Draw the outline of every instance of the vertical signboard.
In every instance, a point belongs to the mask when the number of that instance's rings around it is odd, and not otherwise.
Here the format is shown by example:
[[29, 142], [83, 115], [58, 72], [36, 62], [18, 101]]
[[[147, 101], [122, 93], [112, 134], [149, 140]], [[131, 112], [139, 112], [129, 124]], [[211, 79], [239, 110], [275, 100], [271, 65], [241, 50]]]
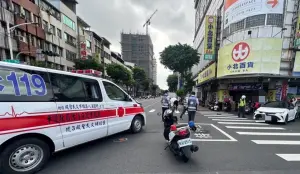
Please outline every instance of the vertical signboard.
[[215, 56], [215, 52], [216, 38], [216, 16], [206, 16], [205, 27], [204, 45], [204, 60], [214, 60]]
[[85, 59], [83, 60], [87, 59], [87, 55], [86, 44], [85, 42], [81, 42], [80, 45], [80, 55], [81, 59]]
[[300, 45], [300, 15], [299, 13], [296, 27], [296, 31], [294, 45], [295, 47], [299, 47]]

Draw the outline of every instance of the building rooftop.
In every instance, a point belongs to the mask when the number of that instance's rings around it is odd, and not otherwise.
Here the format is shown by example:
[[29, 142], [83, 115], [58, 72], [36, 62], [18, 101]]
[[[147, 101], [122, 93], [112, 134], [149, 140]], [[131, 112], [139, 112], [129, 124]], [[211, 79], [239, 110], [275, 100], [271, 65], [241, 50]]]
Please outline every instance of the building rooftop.
[[83, 27], [87, 28], [92, 27], [87, 23], [83, 20], [83, 19], [78, 16], [77, 17], [77, 21], [83, 25]]

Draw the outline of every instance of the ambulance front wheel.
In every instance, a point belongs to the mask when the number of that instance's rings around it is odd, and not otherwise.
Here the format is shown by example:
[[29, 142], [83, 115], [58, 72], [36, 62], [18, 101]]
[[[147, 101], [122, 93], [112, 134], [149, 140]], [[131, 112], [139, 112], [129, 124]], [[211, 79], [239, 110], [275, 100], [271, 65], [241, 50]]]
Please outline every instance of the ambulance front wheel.
[[42, 168], [47, 162], [50, 156], [50, 149], [48, 145], [43, 141], [39, 139], [33, 138], [26, 138], [18, 140], [17, 140], [13, 142], [6, 147], [1, 154], [0, 159], [0, 171], [4, 174], [32, 174], [42, 169]]
[[138, 133], [142, 131], [143, 122], [141, 116], [138, 115], [134, 117], [132, 121], [130, 129], [132, 133]]

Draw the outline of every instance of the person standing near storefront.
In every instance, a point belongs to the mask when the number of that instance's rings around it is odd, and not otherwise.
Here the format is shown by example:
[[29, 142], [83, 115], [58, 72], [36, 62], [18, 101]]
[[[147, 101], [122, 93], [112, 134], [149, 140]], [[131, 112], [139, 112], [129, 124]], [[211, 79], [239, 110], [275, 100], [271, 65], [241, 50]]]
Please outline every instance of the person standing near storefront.
[[238, 117], [246, 118], [245, 117], [245, 112], [246, 100], [246, 96], [244, 95], [243, 94], [238, 104]]
[[188, 108], [188, 115], [189, 121], [194, 121], [195, 115], [196, 115], [197, 107], [199, 104], [198, 98], [195, 96], [195, 92], [191, 92], [191, 96], [188, 99], [188, 104], [187, 102]]

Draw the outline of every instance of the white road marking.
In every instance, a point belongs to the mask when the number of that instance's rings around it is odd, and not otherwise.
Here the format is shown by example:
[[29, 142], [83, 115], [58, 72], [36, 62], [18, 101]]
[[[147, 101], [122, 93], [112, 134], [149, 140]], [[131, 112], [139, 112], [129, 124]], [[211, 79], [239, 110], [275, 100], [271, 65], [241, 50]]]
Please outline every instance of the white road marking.
[[246, 118], [239, 118], [236, 116], [219, 116], [221, 117], [217, 116], [209, 116], [211, 117], [207, 117], [211, 119], [216, 118], [217, 119], [222, 118], [235, 119], [242, 119], [240, 120], [248, 119]]
[[300, 133], [290, 133], [274, 132], [235, 132], [241, 135], [262, 135], [277, 136], [300, 136]]
[[295, 141], [279, 140], [250, 140], [253, 142], [257, 144], [268, 145], [300, 145], [300, 141]]
[[265, 123], [265, 120], [257, 120], [254, 122], [261, 123]]
[[[237, 140], [218, 127], [213, 124], [207, 123], [194, 123], [197, 125], [209, 125], [213, 127], [223, 134], [230, 139], [192, 139], [192, 141], [203, 141], [218, 142], [237, 142]], [[186, 125], [189, 123], [177, 123], [181, 125], [183, 124]]]
[[226, 128], [233, 129], [254, 129], [269, 130], [285, 130], [285, 128], [277, 127], [254, 127], [244, 126], [246, 127], [242, 126], [225, 126]]
[[231, 116], [236, 116], [232, 114], [228, 115], [205, 115], [207, 114], [203, 115], [203, 116], [208, 117], [213, 117], [211, 116], [218, 117]]
[[237, 141], [237, 140], [228, 134], [224, 131], [213, 124], [210, 125], [226, 136], [232, 141]]
[[211, 119], [214, 121], [226, 121], [239, 122], [255, 122], [252, 120], [242, 120], [236, 119], [238, 120], [230, 119]]
[[225, 124], [240, 125], [262, 125], [263, 126], [268, 125], [270, 124], [262, 123], [250, 123], [236, 122], [217, 122], [220, 124]]
[[149, 105], [144, 107], [144, 109], [145, 109], [156, 104], [157, 103], [161, 101], [156, 101], [158, 102], [155, 102]]
[[155, 112], [155, 109], [153, 109], [149, 111], [150, 113]]
[[275, 154], [278, 156], [282, 158], [287, 161], [300, 161], [300, 154]]

